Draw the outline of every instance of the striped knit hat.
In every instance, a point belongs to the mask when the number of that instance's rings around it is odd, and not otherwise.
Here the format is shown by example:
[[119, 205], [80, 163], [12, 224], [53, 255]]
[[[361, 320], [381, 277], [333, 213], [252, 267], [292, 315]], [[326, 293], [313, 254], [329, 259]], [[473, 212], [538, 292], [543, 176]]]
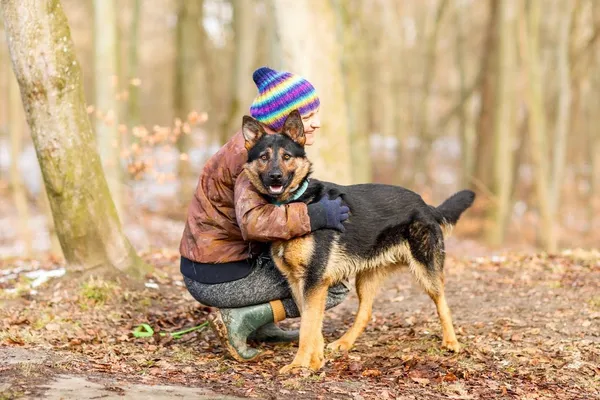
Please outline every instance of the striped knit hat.
[[298, 109], [301, 115], [307, 114], [319, 108], [320, 102], [315, 89], [308, 81], [301, 77], [288, 72], [278, 72], [267, 67], [262, 67], [253, 72], [253, 79], [259, 91], [258, 95], [254, 100], [250, 108], [251, 115], [260, 122], [276, 132], [280, 131], [287, 117], [291, 111]]

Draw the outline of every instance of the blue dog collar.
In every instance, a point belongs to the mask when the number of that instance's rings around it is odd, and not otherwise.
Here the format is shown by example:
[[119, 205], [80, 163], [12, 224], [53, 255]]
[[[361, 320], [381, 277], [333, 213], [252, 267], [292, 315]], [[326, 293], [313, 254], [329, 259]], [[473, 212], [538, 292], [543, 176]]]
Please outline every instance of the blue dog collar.
[[303, 183], [293, 194], [291, 198], [286, 201], [282, 202], [275, 201], [271, 203], [275, 205], [280, 206], [294, 201], [301, 197], [305, 192], [308, 187], [309, 183], [309, 179], [306, 179]]

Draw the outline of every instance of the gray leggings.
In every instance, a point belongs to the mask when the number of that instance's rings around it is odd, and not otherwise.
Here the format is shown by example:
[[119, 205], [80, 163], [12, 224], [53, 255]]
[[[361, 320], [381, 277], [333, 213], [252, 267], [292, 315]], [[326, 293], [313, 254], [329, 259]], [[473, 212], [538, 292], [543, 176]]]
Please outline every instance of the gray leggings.
[[[229, 282], [214, 284], [199, 283], [184, 276], [184, 281], [190, 294], [203, 305], [220, 308], [236, 308], [265, 303], [274, 300], [281, 300], [285, 310], [287, 318], [296, 318], [301, 316], [292, 296], [291, 291], [285, 278], [279, 271], [270, 258], [259, 258], [254, 264], [253, 268], [249, 275], [241, 279]], [[342, 303], [349, 291], [346, 283], [340, 283], [329, 288], [326, 304], [326, 310]]]

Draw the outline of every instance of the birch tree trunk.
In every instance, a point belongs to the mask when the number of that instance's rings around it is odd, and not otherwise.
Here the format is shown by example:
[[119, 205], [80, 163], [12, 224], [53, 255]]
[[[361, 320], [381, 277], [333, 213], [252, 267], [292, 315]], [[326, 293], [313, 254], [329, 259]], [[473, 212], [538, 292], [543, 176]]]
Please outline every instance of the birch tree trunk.
[[569, 51], [572, 11], [572, 1], [566, 0], [559, 3], [560, 10], [559, 15], [560, 21], [558, 46], [556, 47], [557, 55], [558, 78], [559, 82], [558, 101], [556, 127], [554, 138], [554, 149], [552, 161], [552, 171], [550, 179], [550, 192], [548, 193], [551, 222], [553, 226], [549, 234], [548, 250], [556, 251], [558, 247], [558, 243], [559, 239], [558, 235], [560, 224], [559, 207], [561, 195], [561, 186], [563, 181], [566, 158], [567, 138], [569, 127], [572, 95], [571, 88], [571, 83]]
[[23, 105], [30, 128], [53, 214], [57, 232], [64, 255], [72, 271], [78, 267], [89, 273], [114, 274], [117, 270], [140, 278], [151, 269], [138, 256], [124, 234], [104, 176], [91, 125], [86, 112], [80, 66], [75, 57], [69, 26], [59, 0], [0, 0], [13, 67], [19, 83]]
[[526, 92], [526, 99], [529, 110], [529, 117], [528, 122], [530, 142], [530, 151], [532, 162], [534, 166], [535, 189], [540, 219], [539, 234], [540, 245], [546, 250], [551, 252], [556, 250], [553, 246], [553, 225], [550, 201], [548, 197], [550, 184], [549, 179], [550, 170], [545, 109], [542, 86], [543, 82], [539, 50], [539, 39], [541, 8], [541, 0], [531, 0], [528, 7], [524, 7], [524, 28], [521, 43], [523, 47], [522, 55], [527, 77], [528, 86]]
[[346, 87], [349, 139], [351, 151], [351, 175], [354, 183], [366, 183], [372, 180], [371, 158], [367, 117], [368, 109], [366, 99], [366, 48], [367, 43], [364, 36], [365, 19], [355, 3], [350, 0], [335, 0], [334, 4], [338, 22], [339, 41], [345, 46], [342, 58], [342, 66], [344, 85]]
[[120, 138], [118, 132], [119, 105], [116, 98], [116, 89], [118, 73], [118, 64], [117, 19], [116, 0], [94, 0], [94, 44], [95, 54], [94, 69], [96, 109], [104, 114], [104, 118], [96, 118], [95, 130], [98, 140], [100, 155], [113, 200], [117, 209], [118, 215], [122, 216], [122, 182], [120, 158]]
[[[186, 121], [188, 113], [194, 110], [205, 111], [207, 107], [209, 94], [206, 85], [206, 73], [202, 58], [204, 42], [204, 37], [201, 24], [203, 12], [203, 1], [196, 1], [178, 0], [176, 36], [175, 84], [174, 95], [174, 112], [176, 117]], [[188, 155], [191, 147], [191, 138], [189, 134], [182, 133], [177, 139], [177, 147], [182, 156], [178, 165], [178, 172], [180, 185], [179, 196], [184, 202], [188, 202], [193, 193], [197, 177], [192, 170]]]
[[428, 33], [426, 39], [425, 59], [420, 104], [418, 108], [417, 125], [421, 142], [417, 151], [415, 167], [415, 178], [420, 174], [425, 178], [422, 183], [426, 185], [430, 182], [429, 172], [427, 166], [432, 143], [434, 139], [433, 135], [430, 129], [430, 95], [437, 64], [437, 46], [440, 27], [448, 4], [448, 0], [439, 0], [435, 13], [428, 17]]
[[126, 83], [129, 85], [128, 112], [127, 111], [129, 127], [138, 126], [141, 122], [139, 96], [140, 92], [139, 85], [131, 81], [135, 79], [139, 79], [139, 36], [140, 26], [141, 4], [141, 0], [134, 0], [133, 7], [133, 12], [128, 54], [128, 72], [129, 82]]
[[493, 245], [502, 245], [510, 212], [514, 157], [514, 144], [516, 125], [514, 104], [515, 96], [514, 82], [516, 63], [515, 34], [516, 27], [515, 20], [517, 6], [513, 0], [503, 0], [499, 6], [498, 15], [498, 50], [496, 59], [497, 65], [496, 90], [497, 94], [493, 119], [494, 149], [493, 165], [494, 169], [494, 192], [496, 200], [491, 210], [493, 224], [489, 224], [487, 233], [488, 241]]
[[265, 20], [266, 20], [265, 34], [268, 48], [268, 65], [277, 70], [282, 69], [283, 57], [283, 49], [281, 48], [280, 41], [278, 34], [276, 18], [276, 14], [271, 2], [276, 0], [270, 0], [266, 2], [267, 7]]
[[[585, 106], [588, 117], [591, 122], [585, 128], [588, 138], [588, 157], [591, 169], [590, 174], [590, 190], [587, 211], [589, 222], [588, 226], [590, 230], [594, 229], [595, 220], [600, 209], [600, 131], [597, 124], [600, 120], [600, 103], [596, 101], [588, 101]], [[594, 62], [590, 88], [593, 98], [596, 98], [597, 94], [600, 90], [600, 44], [596, 44], [595, 49]], [[596, 12], [600, 18], [600, 6]]]
[[18, 237], [24, 244], [24, 252], [26, 256], [32, 256], [32, 234], [29, 226], [30, 220], [30, 216], [28, 202], [25, 188], [19, 168], [19, 161], [22, 150], [22, 144], [25, 126], [22, 106], [18, 84], [14, 75], [11, 71], [8, 78], [8, 129], [10, 136], [11, 149], [10, 154], [10, 179], [13, 198], [17, 211]]
[[462, 186], [467, 187], [470, 185], [470, 179], [473, 174], [475, 157], [474, 146], [476, 134], [472, 117], [468, 111], [470, 100], [463, 100], [469, 97], [467, 83], [466, 57], [465, 45], [467, 28], [465, 18], [466, 8], [464, 4], [456, 1], [454, 14], [456, 27], [456, 61], [459, 78], [459, 97], [460, 101], [458, 113], [459, 127], [459, 132], [461, 140], [462, 178]]
[[[405, 131], [398, 122], [397, 117], [401, 112], [399, 80], [406, 74], [407, 68], [406, 52], [404, 48], [404, 36], [402, 30], [402, 25], [398, 23], [401, 13], [399, 9], [402, 5], [393, 0], [381, 1], [378, 5], [369, 4], [362, 7], [371, 9], [362, 10], [363, 18], [373, 20], [366, 29], [364, 35], [351, 34], [351, 37], [363, 46], [370, 46], [372, 61], [369, 67], [371, 75], [366, 80], [369, 93], [359, 94], [363, 100], [368, 100], [370, 104], [364, 103], [364, 108], [372, 113], [373, 130], [383, 137], [386, 144], [389, 139], [395, 139], [397, 151], [393, 154], [396, 167], [389, 171], [389, 177], [384, 172], [385, 182], [401, 184], [405, 169], [401, 167], [400, 160], [402, 160], [402, 141], [405, 136]], [[349, 96], [356, 96], [355, 89], [349, 88]], [[365, 153], [367, 147], [356, 149]]]
[[256, 22], [256, 13], [254, 9], [256, 5], [254, 0], [232, 0], [233, 10], [234, 40], [234, 63], [231, 90], [231, 97], [229, 115], [226, 122], [225, 127], [221, 135], [221, 142], [224, 143], [230, 139], [233, 134], [241, 129], [242, 116], [248, 114], [250, 105], [257, 92], [257, 90], [252, 80], [252, 74], [256, 67], [256, 56], [258, 41], [259, 26]]
[[494, 78], [496, 73], [495, 69], [496, 65], [494, 58], [496, 58], [498, 13], [499, 5], [499, 0], [489, 0], [489, 6], [490, 10], [484, 47], [480, 70], [482, 78], [480, 92], [480, 107], [477, 124], [477, 128], [474, 175], [472, 179], [472, 187], [480, 194], [483, 185], [487, 190], [491, 186], [492, 176], [492, 164], [488, 161], [492, 158], [493, 130], [493, 114], [495, 94], [495, 85]]
[[308, 151], [318, 178], [342, 184], [351, 183], [351, 150], [350, 146], [346, 99], [342, 74], [341, 57], [341, 47], [336, 34], [336, 24], [334, 10], [330, 0], [310, 2], [291, 0], [272, 0], [270, 5], [274, 8], [278, 45], [281, 50], [283, 69], [301, 75], [314, 85], [321, 100], [321, 122], [322, 126], [317, 135], [315, 144]]

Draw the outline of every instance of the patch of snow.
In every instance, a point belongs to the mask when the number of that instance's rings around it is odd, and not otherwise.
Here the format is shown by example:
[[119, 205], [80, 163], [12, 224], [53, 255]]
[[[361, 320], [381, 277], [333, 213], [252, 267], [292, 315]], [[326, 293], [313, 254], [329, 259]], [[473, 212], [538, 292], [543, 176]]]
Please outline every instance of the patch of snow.
[[60, 268], [53, 270], [39, 270], [31, 271], [25, 274], [26, 277], [30, 279], [34, 279], [30, 286], [34, 288], [39, 286], [47, 281], [51, 278], [62, 277], [66, 272], [66, 268]]
[[153, 282], [146, 282], [145, 285], [145, 287], [155, 289], [159, 289], [159, 287], [157, 283]]

